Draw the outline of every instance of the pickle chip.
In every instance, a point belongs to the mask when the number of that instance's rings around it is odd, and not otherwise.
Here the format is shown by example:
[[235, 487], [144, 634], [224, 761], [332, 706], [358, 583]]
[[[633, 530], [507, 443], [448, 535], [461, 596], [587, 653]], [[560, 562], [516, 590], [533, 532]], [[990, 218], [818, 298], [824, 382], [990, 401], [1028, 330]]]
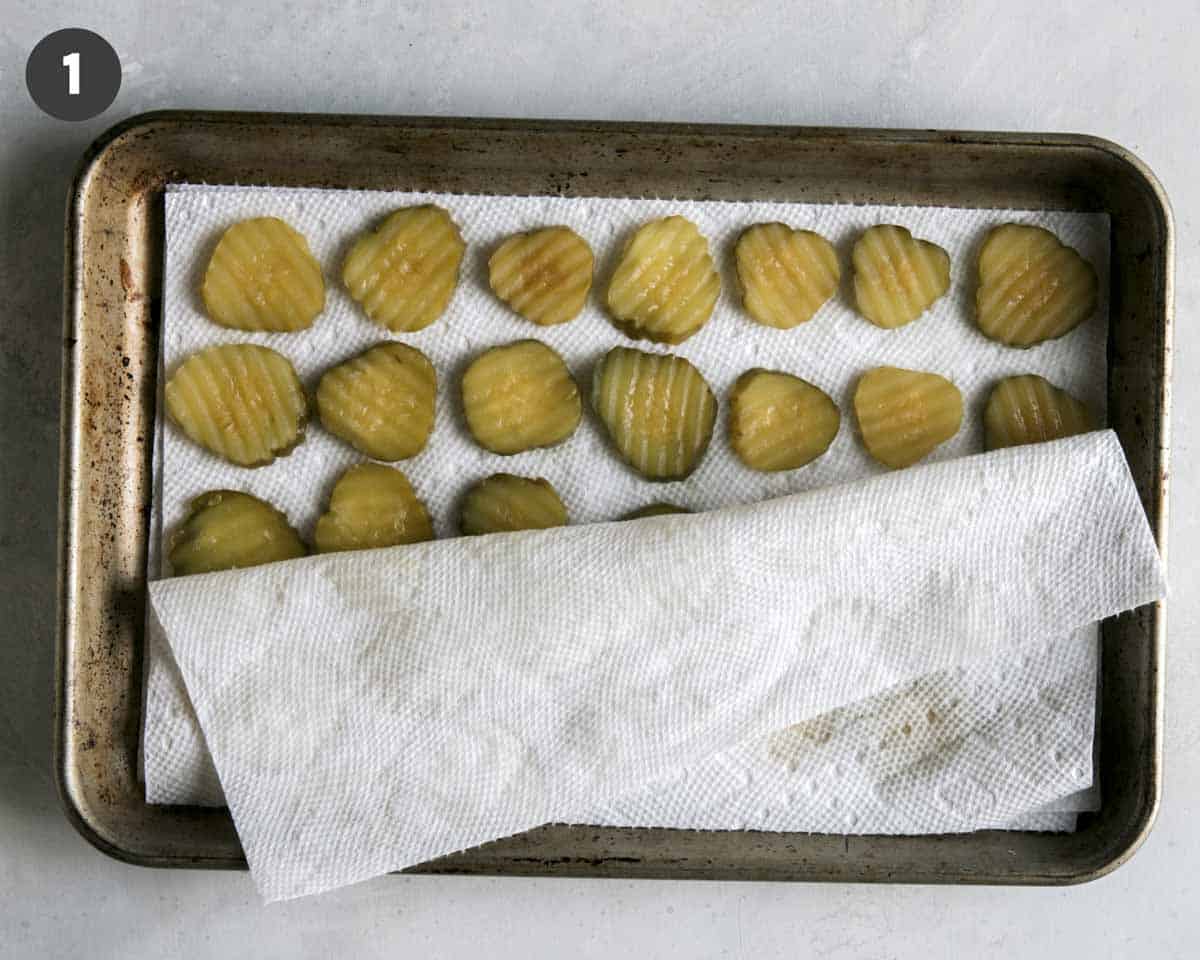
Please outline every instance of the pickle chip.
[[743, 374], [736, 383], [730, 398], [730, 432], [732, 448], [744, 465], [758, 471], [779, 471], [800, 468], [824, 454], [837, 435], [840, 425], [840, 413], [835, 402], [822, 390], [798, 377], [782, 372], [753, 369]]
[[568, 521], [567, 512], [561, 499], [551, 484], [543, 478], [528, 478], [497, 472], [476, 484], [467, 492], [462, 505], [460, 517], [460, 530], [465, 535], [472, 535], [533, 529], [543, 529], [567, 525]]
[[687, 477], [699, 463], [711, 440], [717, 407], [713, 392], [698, 370], [684, 358], [616, 346], [599, 361], [593, 375], [593, 405], [619, 453], [636, 470], [650, 480], [675, 480]]
[[434, 539], [429, 513], [402, 472], [392, 467], [374, 463], [362, 463], [347, 469], [336, 482], [332, 492], [328, 511], [318, 518], [315, 529], [314, 544], [319, 553], [387, 547]]
[[321, 377], [316, 394], [317, 411], [321, 422], [326, 429], [365, 455], [377, 460], [394, 461], [412, 457], [424, 449], [433, 428], [436, 396], [436, 372], [427, 357], [417, 349], [395, 342], [387, 342], [375, 346], [329, 370]]
[[1026, 347], [1067, 334], [1090, 316], [1097, 306], [1098, 282], [1094, 268], [1073, 249], [1062, 244], [1054, 234], [1040, 227], [1009, 223], [993, 228], [981, 249], [978, 263], [979, 283], [976, 293], [976, 318], [979, 329], [988, 338], [1010, 346]]
[[680, 216], [671, 216], [642, 225], [627, 244], [607, 291], [607, 306], [618, 326], [632, 338], [677, 345], [697, 332], [709, 319], [719, 294], [720, 280], [709, 251], [708, 242], [693, 223]]
[[225, 344], [204, 349], [188, 357], [167, 382], [164, 393], [167, 413], [190, 439], [216, 455], [242, 467], [266, 465], [302, 442], [308, 403], [302, 384], [288, 359], [266, 347], [249, 344]]
[[817, 233], [806, 230], [795, 230], [783, 223], [772, 222], [754, 225], [741, 234], [735, 246], [736, 269], [745, 308], [752, 318], [761, 324], [780, 329], [789, 329], [808, 321], [835, 292], [840, 281], [840, 270], [836, 254], [831, 244]]
[[1006, 378], [996, 385], [989, 396], [984, 412], [985, 440], [987, 450], [1058, 439], [1094, 430], [1094, 422], [1086, 406], [1070, 394], [1037, 375], [1028, 374]]
[[963, 410], [961, 393], [951, 381], [936, 374], [885, 366], [869, 370], [859, 381], [852, 400], [864, 444], [869, 454], [881, 464], [896, 469], [912, 465], [956, 434], [961, 424]]
[[950, 258], [945, 250], [929, 241], [914, 238], [905, 227], [893, 225], [876, 225], [867, 229], [853, 246], [854, 287], [857, 306], [861, 315], [877, 326], [890, 329], [905, 325], [916, 319], [948, 291], [950, 283]]
[[291, 527], [283, 513], [270, 504], [249, 494], [227, 490], [217, 490], [202, 494], [191, 502], [187, 516], [171, 538], [167, 556], [176, 575], [185, 575], [256, 566], [261, 564], [305, 556], [307, 551], [297, 532]]
[[475, 359], [465, 371], [462, 382], [463, 407], [468, 426], [475, 440], [488, 451], [506, 455], [561, 443], [574, 433], [581, 419], [582, 409], [578, 388], [566, 365], [557, 352], [537, 340], [523, 340], [488, 350]]
[[574, 319], [583, 308], [592, 284], [594, 264], [594, 256], [588, 244], [567, 226], [553, 226], [511, 236], [500, 245], [489, 259], [489, 283], [494, 293], [522, 317], [541, 326], [561, 324]]
[[423, 205], [399, 209], [391, 214], [378, 228], [361, 236], [352, 247], [343, 267], [343, 281], [350, 294], [363, 308], [370, 319], [393, 332], [413, 332], [423, 329], [440, 317], [454, 293], [465, 248], [461, 233], [447, 211], [435, 205]]
[[690, 514], [694, 511], [666, 502], [656, 502], [632, 511], [619, 519], [626, 520], [632, 520], [667, 515]]
[[325, 287], [322, 272], [303, 235], [279, 218], [263, 217], [242, 221], [229, 227], [220, 238], [207, 267], [200, 291], [208, 315], [217, 325], [247, 331], [290, 332], [308, 328], [325, 307]]

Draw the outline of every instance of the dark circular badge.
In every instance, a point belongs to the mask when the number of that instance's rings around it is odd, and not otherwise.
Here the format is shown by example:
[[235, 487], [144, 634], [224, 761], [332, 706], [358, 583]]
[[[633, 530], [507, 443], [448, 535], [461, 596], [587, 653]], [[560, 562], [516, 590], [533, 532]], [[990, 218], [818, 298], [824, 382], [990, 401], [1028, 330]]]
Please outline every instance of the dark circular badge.
[[43, 38], [30, 53], [26, 67], [26, 84], [32, 99], [46, 113], [61, 120], [82, 121], [98, 116], [113, 103], [121, 85], [121, 65], [116, 51], [103, 37], [87, 29], [69, 28], [56, 31]]

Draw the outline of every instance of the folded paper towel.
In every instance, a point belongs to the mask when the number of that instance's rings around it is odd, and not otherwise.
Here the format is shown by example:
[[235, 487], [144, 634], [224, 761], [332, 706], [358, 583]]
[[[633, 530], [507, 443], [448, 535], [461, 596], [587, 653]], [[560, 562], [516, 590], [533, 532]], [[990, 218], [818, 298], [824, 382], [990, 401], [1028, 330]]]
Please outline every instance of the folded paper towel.
[[653, 784], [670, 784], [711, 757], [872, 695], [985, 656], [1021, 655], [1094, 621], [1158, 598], [1165, 588], [1155, 546], [1116, 437], [1106, 432], [911, 469], [903, 473], [700, 515], [443, 541], [389, 550], [330, 556], [151, 584], [151, 601], [198, 715], [256, 882], [271, 901], [323, 890], [556, 820], [580, 820]]

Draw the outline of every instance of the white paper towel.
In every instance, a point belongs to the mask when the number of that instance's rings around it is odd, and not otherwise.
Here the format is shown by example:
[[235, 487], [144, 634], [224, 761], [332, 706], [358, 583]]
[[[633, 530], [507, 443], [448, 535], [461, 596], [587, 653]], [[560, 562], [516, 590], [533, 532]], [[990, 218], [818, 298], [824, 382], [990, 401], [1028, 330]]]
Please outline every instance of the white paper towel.
[[[579, 814], [578, 822], [598, 825], [907, 834], [960, 832], [987, 828], [1071, 830], [1076, 812], [1098, 809], [1099, 791], [1093, 788], [1092, 757], [1097, 680], [1097, 629], [1089, 625], [1062, 643], [1055, 641], [922, 677], [909, 686], [870, 697], [706, 759], [700, 767]], [[173, 656], [157, 624], [151, 624], [149, 653], [156, 677], [158, 721], [146, 731], [154, 773], [145, 780], [149, 803], [225, 806], [225, 797]], [[986, 783], [988, 791], [1007, 781], [992, 810], [982, 811], [953, 802], [962, 784]], [[699, 794], [689, 787], [708, 782], [712, 788]], [[889, 749], [880, 755], [873, 746], [887, 742]]]
[[990, 828], [1059, 829], [1066, 819], [1040, 819], [1052, 811], [1065, 817], [1096, 807], [1092, 763], [1098, 647], [1093, 626], [1067, 639], [1040, 643], [929, 675], [876, 696], [829, 712], [714, 755], [663, 780], [591, 807], [579, 822], [607, 825], [647, 824], [690, 829], [739, 829], [864, 834], [911, 834], [961, 832]]
[[[1107, 432], [937, 464], [792, 497], [698, 515], [451, 540], [389, 550], [329, 556], [151, 584], [151, 600], [195, 705], [257, 884], [269, 900], [315, 892], [556, 820], [574, 820], [651, 784], [679, 782], [680, 773], [720, 752], [929, 674], [1004, 653], [1018, 663], [1021, 650], [1161, 596], [1164, 585], [1155, 547], [1116, 437]], [[1028, 775], [991, 784], [996, 796], [1046, 775], [1047, 763], [1033, 762]], [[946, 804], [980, 814], [1004, 804], [976, 794]], [[711, 788], [699, 781], [684, 786], [704, 798]], [[1034, 670], [1024, 670], [1029, 685], [1044, 686]]]
[[[664, 495], [697, 508], [749, 500], [876, 471], [851, 437], [848, 420], [830, 453], [809, 468], [778, 477], [749, 472], [728, 454], [722, 421], [705, 467], [686, 483], [654, 488], [639, 481], [608, 453], [599, 430], [588, 420], [568, 446], [501, 461], [482, 453], [465, 438], [449, 378], [479, 348], [522, 336], [537, 335], [561, 350], [583, 382], [592, 358], [623, 339], [604, 319], [596, 294], [580, 319], [562, 328], [539, 330], [508, 313], [486, 290], [485, 257], [505, 233], [551, 222], [568, 222], [597, 247], [599, 291], [621, 238], [644, 219], [675, 210], [694, 218], [711, 237], [726, 289], [708, 328], [677, 350], [695, 360], [720, 392], [751, 364], [796, 371], [827, 387], [846, 406], [850, 384], [861, 369], [880, 361], [930, 367], [952, 376], [977, 407], [990, 379], [1012, 372], [1038, 371], [1082, 396], [1102, 415], [1106, 303], [1079, 332], [1034, 351], [1008, 351], [976, 335], [966, 320], [973, 254], [988, 225], [1014, 219], [1047, 225], [1094, 262], [1106, 291], [1108, 222], [1105, 215], [754, 203], [709, 203], [531, 197], [486, 197], [218, 187], [181, 187], [168, 194], [163, 356], [168, 370], [190, 351], [213, 342], [236, 339], [268, 343], [291, 356], [310, 385], [327, 366], [383, 337], [346, 298], [335, 281], [341, 257], [354, 232], [397, 205], [434, 200], [454, 212], [470, 245], [461, 286], [445, 318], [409, 340], [430, 353], [443, 375], [438, 428], [427, 452], [403, 466], [431, 505], [442, 534], [452, 531], [447, 517], [461, 485], [498, 468], [549, 475], [567, 498], [574, 520], [605, 518]], [[855, 316], [844, 293], [801, 329], [782, 333], [750, 324], [735, 301], [728, 252], [736, 233], [751, 222], [776, 218], [823, 231], [840, 247], [844, 263], [854, 234], [873, 222], [896, 221], [947, 247], [955, 264], [952, 293], [921, 320], [901, 332], [878, 331]], [[199, 313], [195, 288], [218, 233], [239, 218], [265, 214], [281, 215], [305, 232], [330, 276], [329, 307], [311, 332], [287, 336], [237, 334], [216, 328]], [[319, 495], [355, 455], [314, 427], [301, 450], [264, 471], [240, 471], [210, 457], [160, 423], [156, 461], [159, 494], [154, 519], [153, 556], [165, 513], [169, 529], [191, 496], [214, 485], [245, 488], [279, 502], [307, 532], [317, 511]], [[223, 795], [177, 669], [159, 633], [151, 629], [145, 719], [145, 776], [148, 801], [164, 803], [224, 803]], [[1078, 644], [1074, 657], [1057, 657], [1042, 666], [1046, 688], [1072, 683], [1081, 696], [1067, 698], [1074, 728], [1090, 735], [1095, 686], [1079, 680], [1095, 660]], [[907, 791], [900, 808], [931, 811], [945, 782], [970, 776], [974, 754], [961, 751], [933, 777], [901, 777], [890, 789]], [[657, 807], [642, 802], [635, 823], [712, 824], [712, 810], [698, 808], [690, 818], [677, 793]], [[838, 734], [823, 745], [834, 766], [867, 778], [875, 771], [855, 765], [863, 727], [837, 725]], [[758, 806], [727, 812], [730, 827], [746, 820], [766, 828], [819, 829], [823, 814], [804, 827], [799, 799], [791, 815], [776, 807], [765, 821]], [[970, 679], [953, 672], [930, 679], [949, 702], [982, 695]], [[1022, 685], [1005, 663], [987, 667], [1004, 680], [986, 688], [998, 705], [1015, 703]], [[885, 697], [858, 705], [858, 713], [898, 726], [906, 722], [897, 701]], [[976, 420], [970, 416], [960, 436], [937, 452], [935, 458], [978, 448]], [[913, 820], [904, 830], [972, 828], [969, 822], [946, 814]], [[970, 735], [967, 719], [952, 711], [941, 736], [950, 742]], [[858, 831], [892, 830], [895, 818], [878, 819], [868, 810], [859, 815]], [[1025, 817], [1020, 823], [1059, 829], [1066, 821], [1043, 812]], [[737, 756], [722, 765], [744, 765], [751, 757]], [[857, 789], [841, 780], [847, 796]], [[1079, 806], [1063, 799], [1058, 808]]]

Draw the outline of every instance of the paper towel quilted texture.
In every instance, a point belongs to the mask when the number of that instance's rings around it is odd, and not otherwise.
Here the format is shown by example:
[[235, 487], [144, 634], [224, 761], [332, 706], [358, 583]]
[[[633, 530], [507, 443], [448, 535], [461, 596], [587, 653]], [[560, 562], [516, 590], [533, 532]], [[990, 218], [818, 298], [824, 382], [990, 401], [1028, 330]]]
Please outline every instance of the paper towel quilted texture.
[[151, 584], [151, 599], [192, 698], [256, 881], [267, 900], [315, 892], [554, 821], [661, 782], [719, 752], [941, 670], [1039, 643], [1162, 596], [1164, 585], [1155, 546], [1115, 435], [1105, 432], [919, 467], [897, 474], [706, 514], [443, 541], [378, 552], [336, 555]]
[[1094, 628], [1088, 627], [1069, 638], [1039, 643], [919, 678], [911, 683], [720, 752], [661, 781], [588, 809], [578, 822], [614, 826], [636, 824], [691, 829], [736, 829], [863, 834], [911, 834], [960, 832], [996, 828], [1062, 829], [1063, 821], [1047, 818], [1047, 809], [1063, 814], [1095, 808], [1092, 762], [1098, 646]]
[[[431, 509], [440, 536], [454, 533], [453, 507], [467, 484], [497, 469], [548, 477], [564, 497], [574, 523], [611, 518], [653, 500], [667, 499], [698, 509], [757, 500], [880, 472], [853, 435], [848, 405], [854, 379], [865, 369], [880, 362], [933, 370], [951, 377], [964, 392], [967, 413], [961, 433], [932, 454], [934, 461], [981, 449], [977, 412], [992, 380], [1011, 373], [1038, 372], [1081, 398], [1103, 419], [1107, 303], [1102, 300], [1094, 317], [1070, 335], [1030, 351], [1011, 351], [978, 335], [969, 319], [975, 254], [988, 227], [1012, 219], [1052, 229], [1096, 266], [1102, 292], [1108, 290], [1108, 215], [1102, 214], [779, 203], [454, 195], [180, 185], [167, 192], [162, 358], [168, 372], [196, 348], [234, 340], [265, 343], [289, 356], [310, 388], [326, 368], [389, 335], [366, 320], [338, 282], [340, 263], [355, 235], [399, 205], [433, 201], [451, 210], [469, 245], [460, 286], [445, 316], [425, 331], [402, 338], [430, 354], [441, 378], [437, 423], [427, 451], [401, 465]], [[470, 357], [490, 345], [535, 335], [562, 353], [586, 392], [591, 363], [611, 346], [630, 342], [615, 330], [602, 311], [603, 290], [621, 244], [638, 223], [676, 211], [693, 219], [710, 239], [724, 288], [709, 325], [674, 351], [694, 360], [723, 401], [737, 376], [751, 366], [773, 367], [802, 375], [831, 393], [843, 410], [843, 428], [827, 454], [803, 470], [764, 475], [747, 469], [730, 453], [723, 412], [705, 462], [688, 481], [650, 486], [615, 458], [594, 418], [588, 414], [574, 439], [558, 448], [499, 459], [471, 443], [458, 410], [457, 377]], [[305, 234], [328, 276], [328, 307], [310, 331], [288, 335], [255, 335], [221, 329], [204, 318], [196, 291], [219, 233], [241, 218], [264, 215], [281, 216]], [[313, 423], [302, 447], [269, 467], [248, 471], [221, 462], [160, 421], [155, 449], [156, 505], [152, 519], [151, 568], [155, 570], [159, 537], [178, 523], [190, 498], [210, 488], [233, 487], [257, 494], [282, 507], [307, 536], [336, 475], [359, 457]], [[791, 331], [771, 330], [751, 322], [739, 305], [729, 251], [740, 229], [769, 219], [817, 230], [835, 242], [843, 268], [843, 289], [809, 323]], [[581, 317], [561, 327], [537, 328], [511, 313], [486, 288], [486, 258], [505, 235], [549, 223], [567, 223], [588, 240], [597, 255], [597, 283]], [[849, 247], [861, 229], [878, 222], [898, 222], [946, 248], [952, 257], [952, 290], [921, 319], [897, 332], [877, 329], [855, 314], [850, 297]], [[177, 670], [157, 633], [151, 629], [145, 712], [144, 771], [148, 800], [159, 803], [222, 803], [221, 791]]]
[[[661, 826], [688, 829], [744, 829], [916, 834], [968, 831], [995, 827], [1056, 830], [1073, 829], [1073, 813], [1097, 808], [1092, 762], [1097, 680], [1097, 629], [1090, 625], [1070, 638], [978, 660], [935, 674], [709, 757], [694, 769], [682, 769], [672, 778], [570, 816], [573, 822], [615, 826]], [[175, 661], [157, 622], [147, 633], [159, 688], [156, 721], [147, 732], [153, 769], [146, 777], [148, 803], [225, 806], [225, 797]]]

